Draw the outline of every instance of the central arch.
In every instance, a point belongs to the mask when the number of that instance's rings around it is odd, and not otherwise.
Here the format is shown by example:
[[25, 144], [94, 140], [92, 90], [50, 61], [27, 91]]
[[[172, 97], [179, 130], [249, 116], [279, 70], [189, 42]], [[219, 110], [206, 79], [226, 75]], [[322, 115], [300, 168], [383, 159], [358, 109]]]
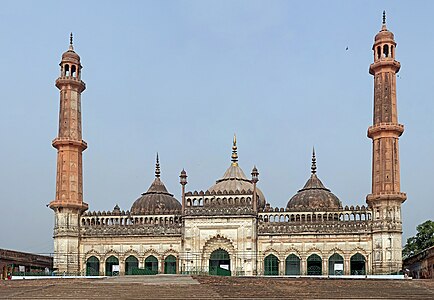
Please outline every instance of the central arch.
[[220, 248], [211, 253], [209, 261], [209, 275], [229, 276], [231, 275], [230, 264], [230, 258], [229, 253], [225, 250], [224, 250]]
[[313, 254], [309, 256], [307, 260], [307, 275], [322, 275], [322, 261], [321, 257], [316, 254]]

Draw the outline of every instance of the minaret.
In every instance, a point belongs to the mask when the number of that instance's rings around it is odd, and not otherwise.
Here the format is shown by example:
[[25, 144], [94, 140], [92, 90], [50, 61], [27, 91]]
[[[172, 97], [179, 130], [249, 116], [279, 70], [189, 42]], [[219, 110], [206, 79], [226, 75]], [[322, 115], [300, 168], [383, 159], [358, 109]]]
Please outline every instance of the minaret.
[[60, 74], [55, 83], [60, 92], [59, 128], [58, 137], [53, 140], [52, 144], [57, 150], [56, 197], [48, 206], [55, 211], [54, 238], [54, 267], [60, 272], [66, 272], [70, 273], [79, 271], [79, 217], [89, 206], [83, 202], [82, 171], [82, 153], [87, 147], [86, 142], [82, 140], [81, 117], [81, 94], [85, 89], [85, 84], [81, 79], [81, 71], [80, 56], [74, 52], [72, 32], [71, 32], [69, 49], [63, 54], [60, 64]]
[[373, 143], [372, 174], [372, 193], [367, 196], [367, 203], [373, 211], [373, 252], [372, 259], [373, 273], [377, 274], [397, 272], [402, 268], [402, 236], [401, 205], [406, 199], [406, 194], [400, 191], [399, 150], [398, 141], [404, 130], [404, 126], [398, 123], [396, 88], [396, 75], [400, 68], [400, 63], [395, 60], [395, 52], [396, 44], [393, 33], [387, 29], [385, 12], [383, 12], [383, 22], [381, 30], [375, 37], [373, 48], [374, 54], [374, 61], [370, 66], [369, 73], [374, 76], [374, 101], [373, 124], [368, 130], [368, 137], [372, 139]]

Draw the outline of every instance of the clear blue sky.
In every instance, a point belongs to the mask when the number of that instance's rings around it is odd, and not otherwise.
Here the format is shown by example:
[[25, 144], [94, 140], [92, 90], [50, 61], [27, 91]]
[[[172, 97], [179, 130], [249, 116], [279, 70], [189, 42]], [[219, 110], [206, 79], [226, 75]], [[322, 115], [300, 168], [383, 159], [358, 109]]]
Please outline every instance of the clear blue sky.
[[288, 199], [302, 187], [310, 174], [310, 157], [313, 144], [317, 151], [319, 178], [347, 205], [362, 205], [371, 188], [371, 142], [365, 134], [372, 121], [373, 81], [367, 70], [373, 58], [371, 49], [374, 36], [380, 29], [382, 10], [386, 9], [388, 28], [395, 33], [397, 44], [396, 55], [402, 66], [397, 83], [399, 119], [407, 128], [400, 141], [402, 191], [409, 195], [403, 206], [404, 238], [414, 234], [416, 225], [434, 217], [433, 195], [434, 105], [432, 88], [434, 81], [433, 1], [240, 1], [3, 1], [0, 13], [0, 85], [1, 89], [0, 134], [0, 184], [1, 190], [0, 247], [43, 253], [52, 251], [53, 212], [45, 205], [54, 199], [56, 152], [50, 141], [57, 136], [59, 98], [54, 82], [59, 74], [60, 55], [68, 48], [69, 32], [74, 32], [75, 49], [82, 59], [83, 76], [88, 88], [82, 95], [83, 135], [89, 146], [84, 155], [84, 193], [91, 210], [110, 210], [117, 204], [126, 211], [153, 180], [155, 153], [160, 152], [162, 178], [169, 190], [180, 200], [179, 172], [185, 167], [189, 177], [188, 190], [207, 190], [229, 167], [232, 135], [237, 132], [240, 164], [247, 175], [255, 164], [261, 173], [259, 185], [272, 206], [285, 207]]

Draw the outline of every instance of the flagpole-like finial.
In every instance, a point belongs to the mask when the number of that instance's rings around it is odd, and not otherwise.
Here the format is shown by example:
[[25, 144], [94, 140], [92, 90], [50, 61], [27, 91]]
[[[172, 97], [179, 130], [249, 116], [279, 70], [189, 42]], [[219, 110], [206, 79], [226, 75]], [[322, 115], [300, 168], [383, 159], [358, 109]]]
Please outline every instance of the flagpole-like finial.
[[233, 167], [234, 166], [238, 166], [238, 161], [237, 146], [236, 135], [234, 134], [233, 142], [232, 151], [231, 159]]
[[75, 49], [73, 47], [73, 34], [71, 31], [70, 36], [70, 40], [69, 49], [71, 50]]
[[312, 157], [312, 163], [311, 170], [312, 174], [315, 174], [316, 172], [317, 167], [316, 166], [316, 161], [315, 150], [313, 146]]
[[382, 22], [385, 26], [386, 22], [386, 13], [384, 9], [383, 14], [383, 20]]
[[161, 173], [160, 169], [159, 158], [158, 152], [157, 151], [156, 159], [156, 163], [155, 176], [156, 178], [160, 178], [160, 173]]

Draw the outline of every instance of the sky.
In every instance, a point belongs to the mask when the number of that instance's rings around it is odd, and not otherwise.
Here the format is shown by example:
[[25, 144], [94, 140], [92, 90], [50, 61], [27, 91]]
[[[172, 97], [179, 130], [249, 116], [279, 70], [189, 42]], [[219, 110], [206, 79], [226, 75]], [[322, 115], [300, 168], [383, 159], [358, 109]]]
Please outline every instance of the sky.
[[3, 1], [0, 13], [0, 85], [1, 89], [0, 132], [0, 185], [1, 191], [0, 248], [50, 254], [53, 250], [53, 211], [45, 206], [55, 197], [56, 150], [50, 146], [58, 131], [59, 92], [53, 83], [58, 76], [61, 54], [68, 49], [69, 35], [73, 31], [75, 51], [81, 56], [83, 81], [88, 85], [82, 96], [83, 139], [89, 144], [83, 159], [84, 197], [91, 211], [110, 210], [117, 204], [124, 210], [129, 210], [134, 201], [147, 190], [154, 177], [155, 157], [159, 152], [163, 183], [180, 200], [179, 173], [184, 167], [188, 175], [187, 190], [207, 190], [229, 167], [233, 133], [237, 134], [239, 163], [247, 175], [255, 164], [260, 172], [258, 185], [272, 207], [286, 207], [286, 202], [304, 185], [310, 174], [311, 150], [315, 146], [319, 179], [346, 205], [363, 205], [371, 189], [371, 141], [365, 134], [372, 123], [373, 79], [368, 70], [373, 60], [372, 45], [375, 34], [380, 30], [383, 9], [387, 11], [387, 27], [395, 34], [397, 59], [401, 64], [397, 86], [399, 122], [406, 126], [400, 141], [401, 189], [409, 197], [403, 205], [403, 241], [416, 233], [416, 226], [428, 219], [434, 219], [433, 195], [434, 107], [432, 87], [434, 80], [433, 2], [429, 1], [166, 1], [80, 1]]

